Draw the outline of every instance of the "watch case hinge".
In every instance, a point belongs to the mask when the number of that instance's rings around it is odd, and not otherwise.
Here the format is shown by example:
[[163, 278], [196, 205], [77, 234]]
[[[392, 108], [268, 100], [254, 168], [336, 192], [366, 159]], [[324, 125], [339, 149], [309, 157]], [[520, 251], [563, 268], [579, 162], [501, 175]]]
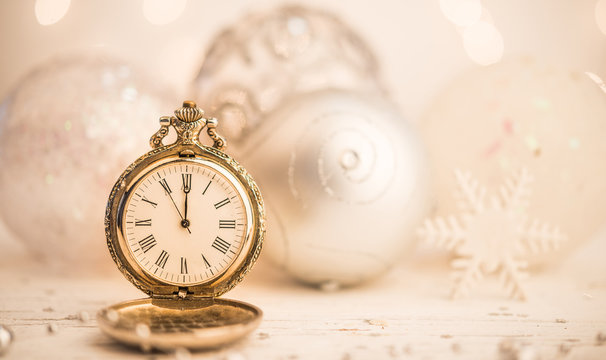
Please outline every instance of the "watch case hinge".
[[177, 291], [173, 292], [172, 294], [168, 293], [163, 294], [153, 293], [151, 295], [152, 298], [157, 299], [165, 299], [182, 300], [205, 299], [211, 299], [215, 296], [202, 296], [196, 294], [187, 287], [179, 287]]

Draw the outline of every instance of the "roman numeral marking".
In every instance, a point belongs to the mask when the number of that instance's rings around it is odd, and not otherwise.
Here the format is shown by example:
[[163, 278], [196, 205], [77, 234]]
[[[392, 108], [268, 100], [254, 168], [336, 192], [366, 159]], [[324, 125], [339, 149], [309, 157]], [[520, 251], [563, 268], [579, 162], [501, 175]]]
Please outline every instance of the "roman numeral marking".
[[152, 201], [151, 201], [145, 197], [143, 197], [142, 200], [152, 205], [153, 209], [154, 207], [155, 209], [158, 204]]
[[188, 274], [187, 263], [187, 259], [183, 257], [181, 257], [181, 274]]
[[206, 258], [203, 254], [200, 255], [202, 256], [206, 269], [210, 268], [211, 266], [207, 259]]
[[159, 182], [162, 186], [168, 195], [172, 193], [172, 191], [169, 186], [166, 180], [167, 179], [161, 179]]
[[224, 240], [217, 236], [213, 243], [212, 242], [212, 247], [221, 252], [224, 254], [227, 252], [230, 246], [230, 243]]
[[188, 193], [191, 189], [191, 184], [192, 174], [182, 174], [183, 190], [184, 192]]
[[143, 239], [138, 242], [143, 252], [145, 253], [155, 246], [157, 242], [152, 234]]
[[216, 209], [218, 209], [227, 204], [231, 202], [230, 201], [229, 198], [227, 198], [215, 204], [214, 205]]
[[150, 219], [141, 220], [135, 219], [135, 226], [151, 226], [152, 224], [152, 220]]
[[155, 263], [158, 267], [164, 268], [169, 257], [169, 254], [164, 250], [162, 250], [161, 254], [160, 254]]
[[219, 228], [222, 229], [235, 229], [236, 227], [236, 221], [234, 220], [219, 220]]
[[212, 180], [210, 181], [209, 182], [204, 189], [202, 193], [202, 195], [206, 195], [205, 194], [209, 187], [212, 181]]

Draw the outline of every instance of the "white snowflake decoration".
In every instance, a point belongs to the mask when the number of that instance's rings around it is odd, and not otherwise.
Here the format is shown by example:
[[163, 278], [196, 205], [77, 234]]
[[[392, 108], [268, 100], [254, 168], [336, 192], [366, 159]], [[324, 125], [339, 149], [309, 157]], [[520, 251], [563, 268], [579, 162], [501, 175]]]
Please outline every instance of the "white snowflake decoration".
[[513, 298], [523, 300], [527, 297], [522, 284], [523, 278], [527, 277], [527, 262], [522, 258], [530, 252], [536, 253], [542, 251], [556, 250], [565, 237], [558, 228], [536, 220], [529, 221], [526, 213], [529, 204], [531, 177], [525, 168], [507, 180], [501, 188], [497, 196], [490, 196], [486, 202], [486, 189], [468, 173], [455, 171], [458, 188], [456, 195], [461, 213], [460, 217], [450, 216], [444, 218], [438, 217], [433, 220], [426, 219], [418, 235], [437, 246], [454, 251], [457, 257], [452, 263], [454, 282], [451, 297], [457, 298], [468, 294], [470, 290], [485, 274], [497, 272], [508, 294]]

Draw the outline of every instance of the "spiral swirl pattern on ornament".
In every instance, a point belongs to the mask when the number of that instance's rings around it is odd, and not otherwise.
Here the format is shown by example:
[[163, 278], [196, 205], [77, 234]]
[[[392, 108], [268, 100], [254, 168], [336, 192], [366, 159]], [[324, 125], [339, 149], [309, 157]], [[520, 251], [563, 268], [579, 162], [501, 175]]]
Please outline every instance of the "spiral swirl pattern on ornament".
[[[313, 120], [299, 138], [290, 158], [289, 167], [289, 186], [294, 196], [305, 204], [307, 198], [315, 198], [321, 192], [339, 201], [354, 204], [364, 204], [371, 203], [380, 197], [390, 186], [394, 178], [395, 160], [394, 149], [388, 138], [380, 132], [369, 118], [349, 113], [333, 113], [320, 116]], [[308, 174], [314, 174], [315, 179], [310, 179]]]

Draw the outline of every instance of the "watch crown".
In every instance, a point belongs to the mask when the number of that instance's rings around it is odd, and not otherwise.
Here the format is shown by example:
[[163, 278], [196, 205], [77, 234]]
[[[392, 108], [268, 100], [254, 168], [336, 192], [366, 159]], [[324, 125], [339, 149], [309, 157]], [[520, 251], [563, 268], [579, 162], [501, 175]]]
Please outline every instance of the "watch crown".
[[198, 108], [194, 101], [187, 100], [183, 102], [183, 106], [175, 111], [175, 116], [180, 120], [187, 123], [194, 122], [198, 120], [203, 117], [204, 113], [203, 109]]

